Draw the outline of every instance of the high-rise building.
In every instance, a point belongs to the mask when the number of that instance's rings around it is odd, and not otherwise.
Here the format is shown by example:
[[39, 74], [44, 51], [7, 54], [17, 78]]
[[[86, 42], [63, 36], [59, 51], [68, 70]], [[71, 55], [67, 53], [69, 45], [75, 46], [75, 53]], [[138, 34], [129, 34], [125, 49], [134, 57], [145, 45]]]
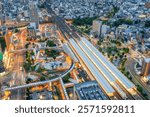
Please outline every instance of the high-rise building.
[[101, 34], [102, 36], [105, 35], [110, 28], [110, 26], [104, 25], [102, 25], [101, 30]]
[[93, 32], [94, 32], [99, 36], [101, 31], [102, 21], [98, 20], [94, 20], [93, 23], [93, 27], [92, 25]]
[[142, 70], [142, 74], [145, 78], [145, 76], [149, 76], [150, 74], [150, 58], [145, 58], [143, 61]]
[[30, 2], [29, 5], [29, 11], [30, 15], [29, 13], [30, 21], [31, 22], [36, 24], [36, 30], [38, 28], [39, 24], [39, 19], [38, 10], [36, 4], [37, 3], [34, 3]]

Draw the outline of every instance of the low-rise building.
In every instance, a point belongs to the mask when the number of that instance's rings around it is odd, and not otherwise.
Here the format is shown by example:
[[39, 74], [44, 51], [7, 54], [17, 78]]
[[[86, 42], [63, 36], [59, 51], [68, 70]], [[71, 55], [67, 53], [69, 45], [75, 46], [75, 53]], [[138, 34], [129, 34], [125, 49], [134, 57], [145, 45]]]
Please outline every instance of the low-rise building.
[[87, 81], [89, 82], [85, 82], [78, 84], [76, 84], [75, 87], [76, 93], [79, 99], [82, 100], [108, 100], [109, 99], [100, 87], [96, 81]]
[[39, 91], [33, 92], [31, 95], [30, 93], [31, 100], [53, 100], [53, 93], [52, 92], [47, 90], [42, 90], [44, 91]]

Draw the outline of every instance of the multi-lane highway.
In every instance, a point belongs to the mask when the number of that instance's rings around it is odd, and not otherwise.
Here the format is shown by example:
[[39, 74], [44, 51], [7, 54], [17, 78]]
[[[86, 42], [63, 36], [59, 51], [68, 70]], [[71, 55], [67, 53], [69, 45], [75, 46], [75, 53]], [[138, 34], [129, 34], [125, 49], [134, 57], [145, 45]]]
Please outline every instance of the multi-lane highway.
[[[6, 68], [10, 71], [11, 71], [11, 73], [7, 75], [11, 77], [7, 83], [11, 86], [17, 85], [16, 86], [20, 85], [25, 84], [25, 72], [24, 70], [20, 70], [21, 67], [22, 69], [23, 63], [25, 58], [23, 52], [22, 53], [21, 51], [19, 55], [18, 52], [14, 53], [10, 53], [11, 49], [12, 51], [13, 46], [14, 45], [10, 46], [9, 47], [7, 53], [8, 53], [5, 61], [7, 62]], [[23, 48], [25, 44], [26, 38], [26, 28], [22, 28], [15, 36], [16, 36], [16, 38], [20, 40], [18, 43], [17, 47], [19, 48]], [[16, 90], [11, 92], [11, 99], [19, 99], [17, 100], [21, 99], [24, 99], [25, 91], [24, 89], [18, 89]]]

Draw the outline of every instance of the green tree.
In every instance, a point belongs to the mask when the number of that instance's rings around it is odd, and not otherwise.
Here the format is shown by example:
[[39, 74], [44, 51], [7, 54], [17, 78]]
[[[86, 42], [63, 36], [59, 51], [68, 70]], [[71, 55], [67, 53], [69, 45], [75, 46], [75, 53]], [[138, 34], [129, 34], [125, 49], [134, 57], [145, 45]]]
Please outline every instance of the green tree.
[[123, 48], [124, 53], [129, 53], [129, 48]]
[[87, 17], [85, 18], [77, 18], [73, 20], [73, 24], [78, 26], [91, 25], [92, 25], [93, 21], [94, 20], [98, 18], [96, 17], [91, 17], [93, 18]]
[[150, 20], [147, 20], [145, 23], [145, 27], [150, 27]]
[[142, 93], [143, 92], [143, 88], [139, 85], [137, 85], [137, 90]]
[[30, 71], [31, 66], [31, 62], [25, 62], [23, 65], [23, 66], [26, 71]]
[[46, 80], [44, 76], [43, 75], [40, 79], [40, 81], [45, 81]]
[[14, 28], [14, 33], [18, 33], [20, 31], [17, 27], [15, 30]]
[[113, 26], [119, 27], [118, 26], [123, 24], [132, 25], [133, 23], [134, 22], [130, 19], [120, 19], [116, 21], [113, 23]]
[[55, 41], [48, 40], [46, 45], [49, 47], [52, 47], [57, 45], [53, 42]]
[[63, 79], [64, 83], [68, 83], [69, 82], [70, 74], [67, 74]]
[[2, 48], [3, 53], [5, 49], [6, 48], [6, 44], [5, 39], [4, 37], [0, 37], [0, 44]]

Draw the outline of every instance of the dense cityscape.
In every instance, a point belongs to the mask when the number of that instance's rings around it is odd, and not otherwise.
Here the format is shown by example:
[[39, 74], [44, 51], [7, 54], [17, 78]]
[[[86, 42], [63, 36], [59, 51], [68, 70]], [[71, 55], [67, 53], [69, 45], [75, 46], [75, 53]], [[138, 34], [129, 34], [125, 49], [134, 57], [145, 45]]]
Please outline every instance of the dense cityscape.
[[0, 0], [0, 99], [3, 100], [149, 100], [150, 98], [150, 0]]

